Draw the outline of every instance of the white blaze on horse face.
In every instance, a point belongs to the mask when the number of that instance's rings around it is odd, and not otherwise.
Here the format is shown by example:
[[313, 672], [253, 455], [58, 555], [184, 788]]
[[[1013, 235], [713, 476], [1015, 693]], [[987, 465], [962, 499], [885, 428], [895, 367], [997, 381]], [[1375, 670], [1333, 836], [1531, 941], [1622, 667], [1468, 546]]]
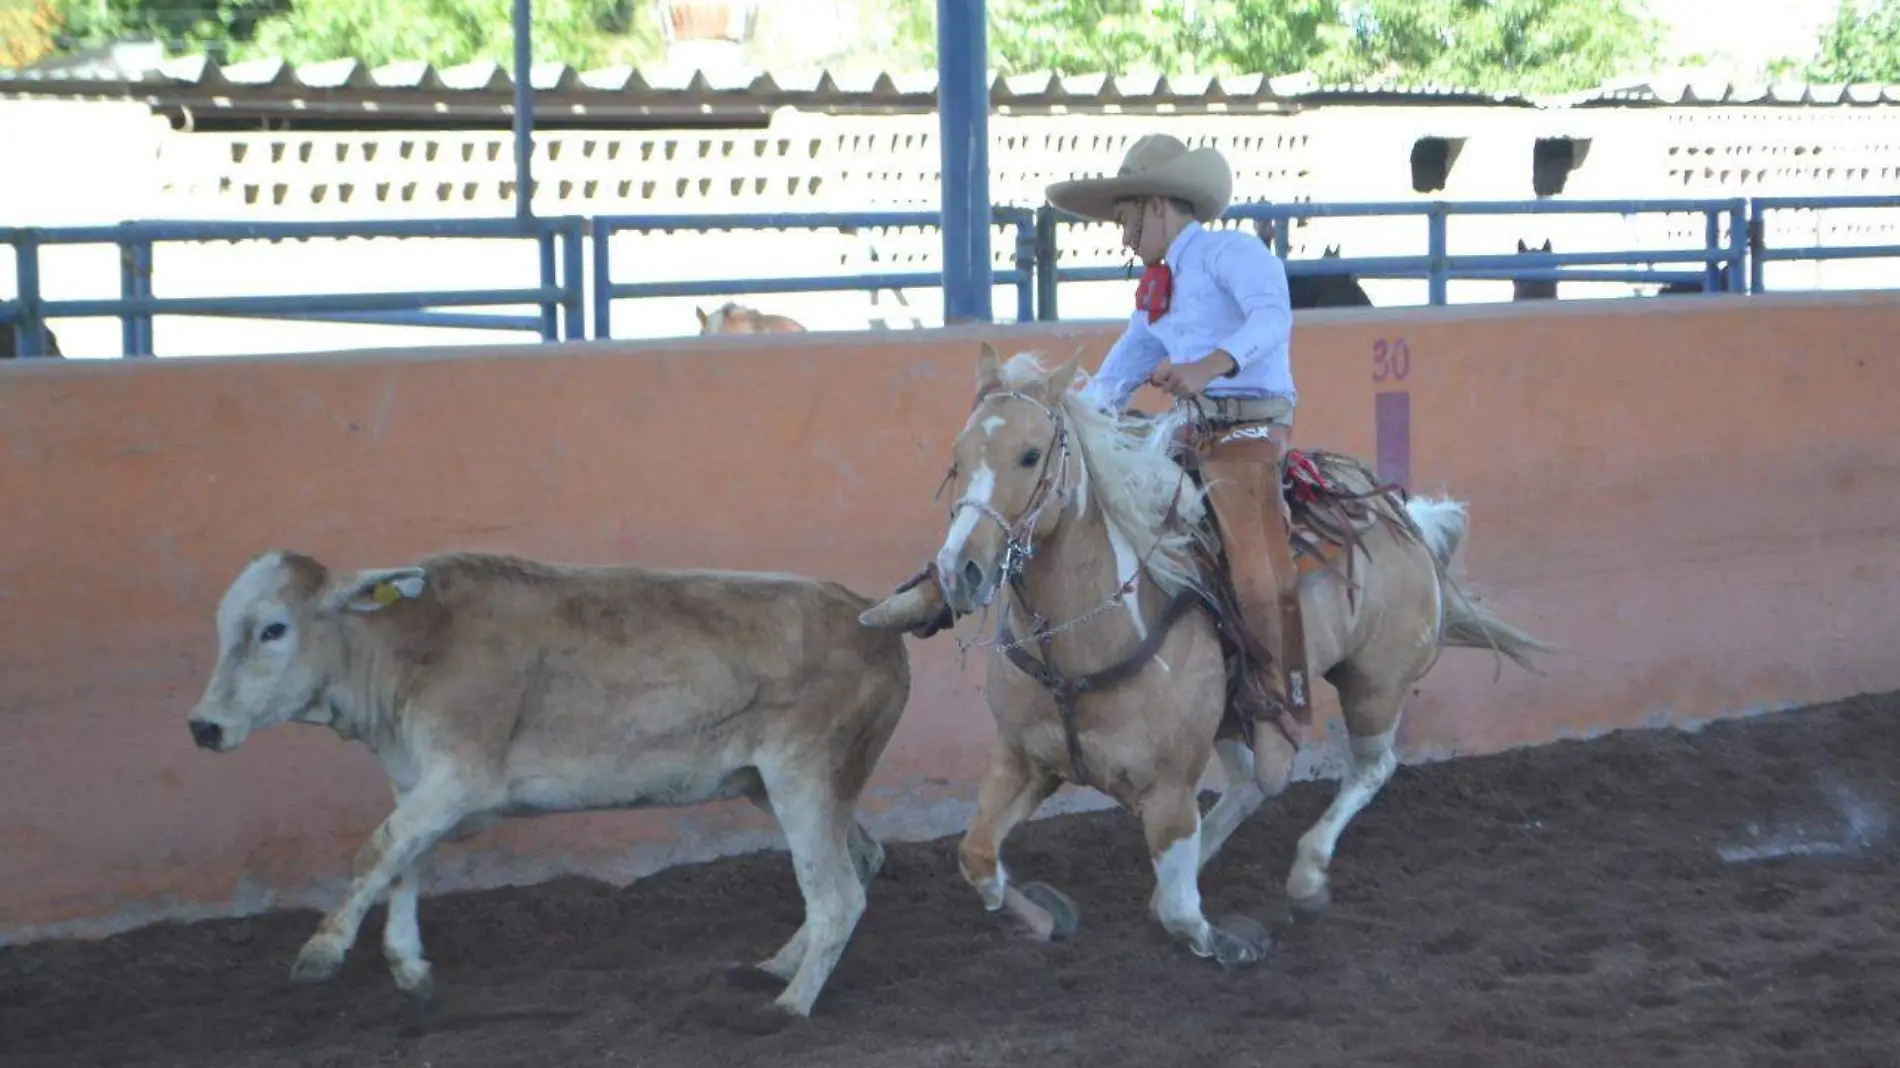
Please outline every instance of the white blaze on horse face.
[[[953, 582], [957, 571], [957, 561], [969, 538], [974, 532], [977, 524], [987, 518], [981, 508], [966, 507], [958, 509], [937, 559], [938, 572]], [[989, 506], [995, 489], [995, 476], [985, 460], [979, 462], [962, 499], [977, 504]]]
[[980, 426], [986, 436], [992, 435], [1000, 427], [1005, 424], [1005, 419], [1001, 416], [990, 416], [983, 420]]

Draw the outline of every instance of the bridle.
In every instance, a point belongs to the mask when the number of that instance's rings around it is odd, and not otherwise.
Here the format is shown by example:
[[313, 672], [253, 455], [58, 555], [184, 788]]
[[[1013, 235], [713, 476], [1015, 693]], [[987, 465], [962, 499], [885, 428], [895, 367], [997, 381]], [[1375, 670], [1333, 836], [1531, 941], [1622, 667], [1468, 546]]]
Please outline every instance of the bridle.
[[[1014, 390], [979, 394], [971, 413], [990, 397], [1025, 401], [1040, 408], [1056, 428], [1043, 457], [1042, 471], [1022, 515], [1013, 524], [988, 503], [964, 496], [949, 507], [952, 523], [963, 508], [973, 508], [997, 524], [1004, 534], [1005, 546], [997, 588], [1004, 587], [1030, 621], [1030, 635], [1012, 639], [1007, 608], [999, 614], [995, 638], [958, 639], [959, 652], [987, 644], [1006, 654], [1013, 665], [1052, 692], [1063, 727], [1070, 761], [1078, 784], [1093, 785], [1081, 750], [1075, 717], [1079, 694], [1109, 688], [1133, 676], [1156, 654], [1175, 622], [1201, 599], [1184, 590], [1171, 599], [1158, 626], [1149, 629], [1138, 647], [1110, 666], [1081, 676], [1067, 677], [1054, 667], [1053, 636], [1102, 613], [1121, 607], [1138, 589], [1144, 571], [1162, 540], [1157, 537], [1129, 576], [1104, 602], [1061, 624], [1052, 627], [1029, 603], [1022, 582], [1022, 568], [1034, 555], [1033, 534], [1044, 509], [1061, 486], [1060, 508], [1068, 505], [1066, 474], [1071, 455], [1067, 420], [1047, 402]], [[1167, 516], [1170, 522], [1178, 520], [1179, 485]], [[1032, 641], [1040, 647], [1040, 661], [1022, 650]], [[946, 475], [946, 482], [955, 475], [954, 465]], [[1188, 479], [1183, 469], [1182, 484]]]
[[[988, 502], [972, 498], [967, 493], [950, 506], [949, 517], [953, 524], [961, 510], [970, 507], [997, 524], [1003, 532], [1005, 544], [998, 585], [1016, 586], [1023, 567], [1034, 555], [1033, 536], [1044, 510], [1056, 495], [1057, 487], [1065, 485], [1071, 453], [1067, 423], [1055, 409], [1044, 401], [1019, 391], [1013, 390], [979, 396], [975, 408], [991, 397], [1024, 401], [1041, 409], [1054, 428], [1050, 443], [1044, 448], [1041, 471], [1022, 515], [1013, 524]], [[1064, 491], [1057, 507], [1066, 507], [1069, 501]], [[954, 467], [946, 477], [954, 477]]]

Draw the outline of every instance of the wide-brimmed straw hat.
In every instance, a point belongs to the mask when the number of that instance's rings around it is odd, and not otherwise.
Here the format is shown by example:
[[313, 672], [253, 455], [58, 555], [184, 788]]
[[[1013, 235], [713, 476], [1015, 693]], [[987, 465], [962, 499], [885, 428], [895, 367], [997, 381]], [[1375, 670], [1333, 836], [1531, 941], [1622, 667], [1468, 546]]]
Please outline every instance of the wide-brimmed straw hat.
[[1046, 197], [1056, 208], [1096, 221], [1112, 221], [1114, 201], [1131, 196], [1178, 197], [1192, 205], [1194, 218], [1204, 223], [1220, 217], [1232, 198], [1233, 175], [1230, 165], [1219, 151], [1209, 146], [1190, 150], [1181, 140], [1166, 134], [1149, 134], [1131, 144], [1116, 175], [1063, 181], [1047, 186]]

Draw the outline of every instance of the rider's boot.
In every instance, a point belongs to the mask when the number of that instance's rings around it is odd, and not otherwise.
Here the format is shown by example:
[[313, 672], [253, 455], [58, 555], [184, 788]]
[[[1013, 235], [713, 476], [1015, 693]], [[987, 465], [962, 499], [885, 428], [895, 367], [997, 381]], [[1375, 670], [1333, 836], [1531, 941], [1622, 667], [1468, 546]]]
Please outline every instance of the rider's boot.
[[1230, 569], [1232, 585], [1244, 624], [1271, 661], [1256, 665], [1258, 680], [1280, 712], [1271, 723], [1259, 723], [1255, 733], [1255, 782], [1271, 797], [1286, 789], [1310, 700], [1307, 686], [1304, 641], [1297, 608], [1297, 573], [1292, 563], [1290, 523], [1281, 489], [1282, 444], [1277, 435], [1220, 440], [1208, 446], [1200, 463]]

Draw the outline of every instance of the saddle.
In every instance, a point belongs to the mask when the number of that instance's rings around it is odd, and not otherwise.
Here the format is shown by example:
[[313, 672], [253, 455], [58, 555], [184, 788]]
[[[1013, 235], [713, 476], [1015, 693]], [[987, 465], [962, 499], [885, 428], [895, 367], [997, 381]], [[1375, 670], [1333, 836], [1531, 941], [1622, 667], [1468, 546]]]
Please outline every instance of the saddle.
[[[1410, 524], [1403, 509], [1381, 509], [1374, 502], [1395, 494], [1402, 506], [1406, 491], [1395, 484], [1381, 484], [1360, 461], [1329, 451], [1288, 449], [1281, 457], [1279, 483], [1288, 508], [1292, 582], [1282, 581], [1281, 611], [1286, 647], [1296, 664], [1276, 666], [1304, 671], [1304, 640], [1298, 581], [1321, 570], [1345, 582], [1349, 606], [1357, 603], [1352, 549], [1363, 549], [1363, 536], [1381, 521]], [[1303, 695], [1296, 694], [1292, 708], [1273, 696], [1261, 680], [1263, 671], [1275, 667], [1272, 657], [1246, 623], [1233, 582], [1232, 571], [1213, 510], [1207, 510], [1193, 539], [1198, 566], [1213, 580], [1205, 584], [1210, 608], [1226, 659], [1228, 705], [1246, 742], [1252, 746], [1257, 723], [1272, 723], [1297, 750], [1311, 711]], [[1198, 487], [1205, 487], [1198, 448], [1182, 448], [1176, 455]], [[1277, 553], [1276, 570], [1289, 566], [1287, 558]], [[1337, 566], [1340, 555], [1346, 556], [1344, 571]], [[1364, 490], [1350, 489], [1348, 483], [1364, 485]]]

